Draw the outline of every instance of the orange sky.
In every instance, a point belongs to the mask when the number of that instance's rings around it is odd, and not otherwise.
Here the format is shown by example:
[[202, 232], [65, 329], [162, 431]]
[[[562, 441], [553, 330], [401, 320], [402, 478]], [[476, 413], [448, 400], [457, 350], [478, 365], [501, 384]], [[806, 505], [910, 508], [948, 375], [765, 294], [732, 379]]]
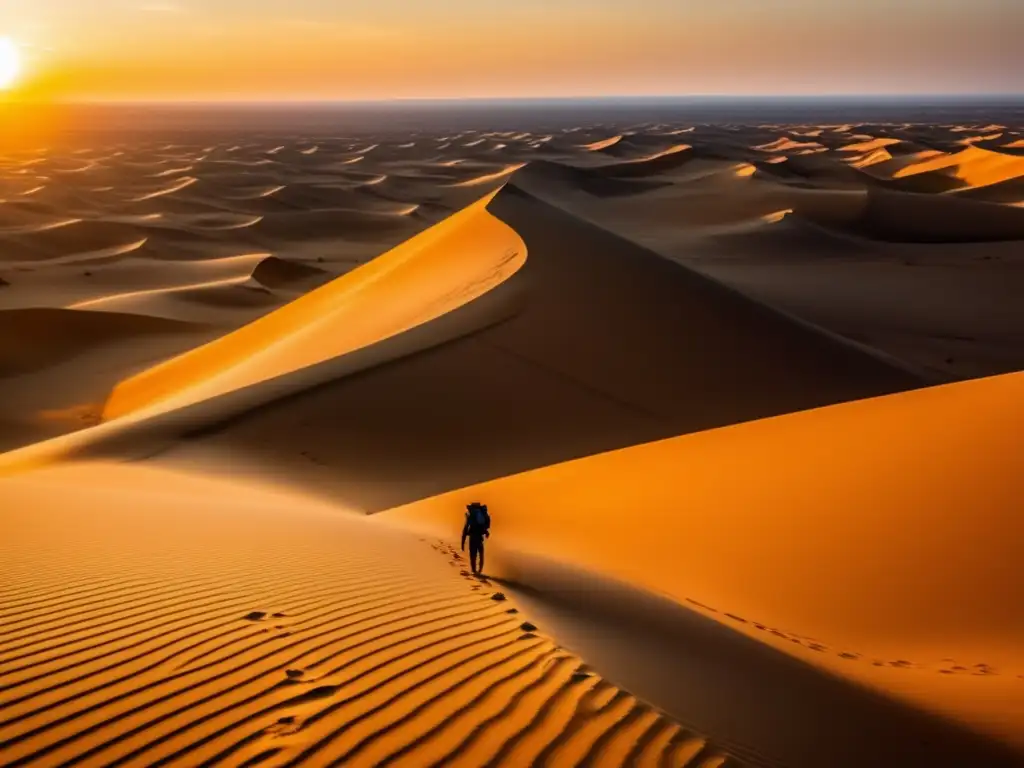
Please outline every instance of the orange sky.
[[86, 0], [7, 0], [0, 7], [0, 35], [12, 38], [22, 49], [26, 69], [17, 93], [24, 98], [72, 100], [273, 100], [665, 94], [1020, 93], [1024, 55], [1016, 37], [1024, 26], [1024, 4], [1013, 0], [736, 0], [697, 3], [692, 0], [591, 0], [521, 0], [512, 4], [477, 0], [376, 0], [372, 3], [349, 0]]

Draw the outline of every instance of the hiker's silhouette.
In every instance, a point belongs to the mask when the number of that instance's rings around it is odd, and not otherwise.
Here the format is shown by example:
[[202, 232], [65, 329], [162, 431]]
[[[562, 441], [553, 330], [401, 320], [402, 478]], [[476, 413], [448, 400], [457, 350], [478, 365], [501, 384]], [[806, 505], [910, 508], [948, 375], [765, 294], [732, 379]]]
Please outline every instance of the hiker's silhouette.
[[484, 539], [489, 537], [490, 517], [486, 506], [477, 502], [468, 504], [462, 536], [462, 550], [465, 551], [467, 537], [470, 544], [470, 564], [474, 574], [481, 573], [484, 565]]

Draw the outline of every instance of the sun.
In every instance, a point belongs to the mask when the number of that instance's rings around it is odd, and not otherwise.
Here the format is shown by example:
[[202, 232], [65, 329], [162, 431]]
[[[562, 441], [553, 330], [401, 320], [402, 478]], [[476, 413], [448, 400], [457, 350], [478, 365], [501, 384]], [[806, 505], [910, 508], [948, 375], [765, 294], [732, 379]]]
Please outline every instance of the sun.
[[5, 90], [11, 88], [15, 83], [21, 69], [21, 61], [19, 49], [11, 39], [4, 37], [0, 37], [0, 90]]

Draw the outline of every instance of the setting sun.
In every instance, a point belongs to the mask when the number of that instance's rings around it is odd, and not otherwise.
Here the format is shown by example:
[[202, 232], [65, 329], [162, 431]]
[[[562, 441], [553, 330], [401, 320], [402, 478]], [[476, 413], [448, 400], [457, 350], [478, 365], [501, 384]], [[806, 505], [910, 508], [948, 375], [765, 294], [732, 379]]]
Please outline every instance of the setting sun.
[[20, 71], [20, 57], [18, 49], [14, 42], [8, 38], [0, 38], [0, 90], [10, 88], [14, 83]]

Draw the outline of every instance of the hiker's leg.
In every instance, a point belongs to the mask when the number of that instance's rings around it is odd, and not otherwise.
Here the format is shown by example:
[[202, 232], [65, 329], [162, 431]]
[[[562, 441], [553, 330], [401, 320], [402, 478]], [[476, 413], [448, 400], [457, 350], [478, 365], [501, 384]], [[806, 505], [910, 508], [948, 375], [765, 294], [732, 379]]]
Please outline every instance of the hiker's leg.
[[477, 558], [480, 551], [480, 544], [475, 538], [471, 538], [470, 543], [470, 554], [471, 570], [476, 574], [478, 570], [477, 563]]
[[482, 573], [484, 566], [484, 542], [482, 538], [479, 545], [479, 567], [478, 572]]

